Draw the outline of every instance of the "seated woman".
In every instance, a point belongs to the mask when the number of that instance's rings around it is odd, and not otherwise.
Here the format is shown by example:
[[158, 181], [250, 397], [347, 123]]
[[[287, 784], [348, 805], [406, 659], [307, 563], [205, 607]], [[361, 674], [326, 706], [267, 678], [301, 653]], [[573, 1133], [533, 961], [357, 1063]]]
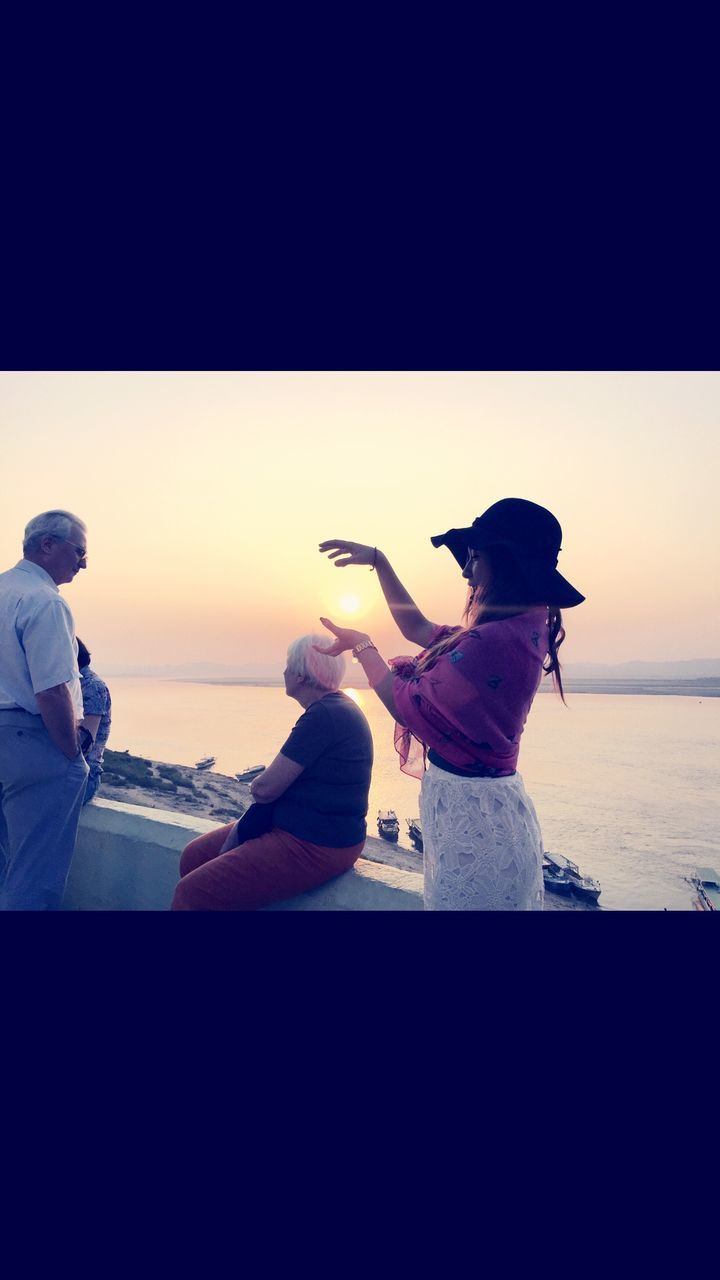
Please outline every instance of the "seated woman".
[[286, 692], [305, 709], [274, 761], [250, 784], [254, 802], [274, 806], [267, 833], [223, 852], [226, 841], [232, 841], [235, 824], [231, 823], [191, 841], [181, 853], [180, 880], [173, 897], [172, 910], [220, 911], [255, 910], [322, 884], [352, 867], [364, 848], [373, 751], [372, 737], [366, 718], [356, 704], [338, 689], [346, 668], [342, 658], [318, 653], [314, 646], [324, 638], [308, 634], [290, 644], [284, 676]]

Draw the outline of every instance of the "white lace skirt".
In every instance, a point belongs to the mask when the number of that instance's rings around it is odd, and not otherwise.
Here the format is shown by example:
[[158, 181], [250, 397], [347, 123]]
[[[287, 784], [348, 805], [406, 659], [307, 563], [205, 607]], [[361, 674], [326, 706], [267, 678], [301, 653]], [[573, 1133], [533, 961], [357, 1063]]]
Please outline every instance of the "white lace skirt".
[[420, 802], [424, 852], [424, 902], [426, 910], [492, 910], [497, 911], [542, 910], [544, 896], [542, 870], [543, 842], [535, 810], [519, 774], [501, 778], [467, 778], [455, 775], [430, 764], [421, 785]]

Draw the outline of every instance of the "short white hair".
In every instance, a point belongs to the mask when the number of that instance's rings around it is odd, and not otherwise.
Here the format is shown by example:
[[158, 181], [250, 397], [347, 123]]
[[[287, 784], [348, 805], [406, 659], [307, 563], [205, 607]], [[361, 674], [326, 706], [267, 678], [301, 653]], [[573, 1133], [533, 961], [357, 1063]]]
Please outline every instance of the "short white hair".
[[345, 673], [345, 661], [342, 655], [336, 656], [320, 653], [314, 647], [315, 643], [325, 647], [332, 643], [332, 636], [317, 634], [308, 634], [298, 638], [289, 645], [287, 653], [287, 668], [291, 673], [301, 676], [314, 687], [334, 691], [338, 689]]
[[77, 525], [86, 531], [86, 526], [83, 520], [69, 511], [58, 509], [44, 512], [32, 518], [25, 527], [23, 542], [23, 550], [39, 551], [40, 542], [45, 537], [51, 536], [63, 539], [68, 538], [72, 526]]

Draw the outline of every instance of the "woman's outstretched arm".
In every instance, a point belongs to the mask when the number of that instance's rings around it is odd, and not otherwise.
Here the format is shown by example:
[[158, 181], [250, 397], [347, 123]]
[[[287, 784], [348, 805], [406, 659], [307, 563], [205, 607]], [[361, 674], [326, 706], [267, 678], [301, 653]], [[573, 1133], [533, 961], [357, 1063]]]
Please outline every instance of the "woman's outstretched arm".
[[343, 568], [349, 565], [363, 565], [376, 568], [381, 588], [391, 613], [402, 635], [413, 643], [426, 647], [436, 626], [424, 616], [398, 578], [384, 553], [376, 548], [362, 544], [336, 539], [331, 539], [321, 543], [318, 550], [329, 554], [329, 558], [335, 560], [335, 566]]

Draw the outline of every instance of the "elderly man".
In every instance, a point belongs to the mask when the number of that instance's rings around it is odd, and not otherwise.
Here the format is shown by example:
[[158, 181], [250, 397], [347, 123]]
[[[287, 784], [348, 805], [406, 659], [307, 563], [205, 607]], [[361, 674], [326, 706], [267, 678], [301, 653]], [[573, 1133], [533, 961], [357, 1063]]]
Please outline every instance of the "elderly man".
[[60, 908], [74, 848], [88, 771], [83, 753], [87, 731], [79, 727], [83, 712], [73, 617], [69, 607], [59, 594], [58, 586], [72, 581], [80, 569], [86, 568], [86, 529], [84, 523], [69, 511], [53, 510], [34, 517], [25, 528], [22, 560], [0, 576], [0, 910], [51, 910]]

